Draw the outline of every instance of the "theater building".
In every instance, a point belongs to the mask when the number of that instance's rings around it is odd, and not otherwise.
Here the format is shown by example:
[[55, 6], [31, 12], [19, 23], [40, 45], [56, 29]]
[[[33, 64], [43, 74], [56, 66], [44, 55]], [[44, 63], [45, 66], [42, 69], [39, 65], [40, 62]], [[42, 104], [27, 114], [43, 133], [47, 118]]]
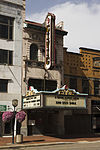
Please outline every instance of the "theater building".
[[[88, 94], [87, 109], [88, 110], [84, 117], [82, 117], [82, 119], [86, 119], [87, 117], [88, 122], [87, 122], [90, 126], [90, 133], [99, 133], [100, 131], [100, 87], [100, 50], [93, 49], [89, 48], [80, 47], [80, 53], [76, 53], [68, 52], [66, 48], [64, 48], [64, 79], [65, 85], [66, 83], [69, 88], [73, 88], [81, 93], [86, 93]], [[84, 121], [85, 123], [85, 120]]]
[[[23, 95], [26, 95], [28, 89], [29, 90], [30, 85], [31, 86], [32, 86], [39, 91], [51, 91], [55, 90], [63, 85], [64, 85], [63, 78], [63, 38], [66, 34], [67, 36], [67, 31], [64, 31], [62, 22], [57, 25], [55, 25], [55, 20], [56, 18], [54, 14], [48, 13], [45, 20], [43, 24], [38, 23], [26, 20], [24, 25], [23, 50], [23, 78], [22, 87]], [[27, 119], [30, 120], [35, 116], [37, 119], [40, 114], [40, 116], [42, 115], [41, 110], [36, 111], [32, 108], [33, 109], [27, 110], [28, 117], [31, 117], [31, 118]], [[27, 129], [30, 124], [31, 121], [30, 121], [28, 123], [28, 124], [23, 125], [22, 128], [22, 133], [25, 135], [30, 134], [30, 130], [29, 133]]]
[[[63, 36], [68, 34], [67, 33], [67, 32], [62, 29], [61, 30], [59, 26], [55, 26], [55, 16], [54, 16], [51, 15], [53, 14], [48, 14], [47, 17], [50, 16], [50, 18], [52, 16], [52, 26], [50, 28], [53, 30], [51, 31], [47, 31], [49, 30], [45, 24], [46, 21], [42, 24], [37, 23], [29, 21], [26, 20], [24, 26], [24, 33], [23, 52], [23, 80], [24, 78], [23, 87], [23, 94], [25, 94], [25, 93], [29, 87], [30, 86], [32, 86], [38, 90], [53, 90], [62, 85], [63, 85]], [[48, 20], [50, 19], [48, 18], [47, 18]], [[46, 48], [46, 53], [45, 51]], [[52, 52], [51, 50], [52, 48]]]
[[[68, 34], [63, 29], [63, 23], [61, 22], [55, 26], [55, 14], [48, 13], [45, 20], [43, 24], [37, 23], [26, 20], [24, 26], [24, 31], [23, 54], [23, 108], [27, 114], [26, 118], [22, 125], [21, 131], [23, 135], [46, 134], [65, 135], [69, 136], [83, 134], [88, 134], [90, 129], [90, 124], [86, 124], [89, 120], [87, 113], [87, 99], [88, 95], [75, 92], [75, 86], [73, 90], [69, 89], [61, 89], [64, 85], [64, 72], [64, 67], [65, 62], [64, 61], [63, 44], [63, 37]], [[31, 86], [33, 91], [29, 92]], [[68, 68], [66, 65], [66, 69]], [[57, 91], [55, 90], [60, 89]], [[35, 93], [34, 91], [35, 88]], [[74, 123], [74, 128], [73, 126]]]

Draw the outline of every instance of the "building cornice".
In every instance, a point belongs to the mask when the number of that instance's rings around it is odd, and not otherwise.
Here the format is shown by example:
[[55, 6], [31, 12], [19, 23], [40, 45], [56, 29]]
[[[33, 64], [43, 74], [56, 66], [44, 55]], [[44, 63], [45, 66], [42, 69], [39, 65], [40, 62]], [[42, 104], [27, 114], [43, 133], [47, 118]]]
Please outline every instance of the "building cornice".
[[[32, 28], [37, 30], [44, 31], [45, 33], [46, 29], [47, 28], [43, 25], [45, 24], [41, 24], [39, 23], [26, 20], [25, 22], [25, 26], [23, 27], [28, 28]], [[56, 34], [65, 35], [67, 35], [68, 32], [63, 30], [57, 29], [56, 27]]]
[[87, 48], [83, 47], [78, 48], [80, 49], [89, 51], [93, 51], [94, 53], [94, 51], [99, 53], [100, 51], [100, 49], [96, 50], [98, 49]]
[[11, 3], [15, 5], [18, 5], [23, 6], [23, 1], [21, 0], [1, 0], [1, 2]]

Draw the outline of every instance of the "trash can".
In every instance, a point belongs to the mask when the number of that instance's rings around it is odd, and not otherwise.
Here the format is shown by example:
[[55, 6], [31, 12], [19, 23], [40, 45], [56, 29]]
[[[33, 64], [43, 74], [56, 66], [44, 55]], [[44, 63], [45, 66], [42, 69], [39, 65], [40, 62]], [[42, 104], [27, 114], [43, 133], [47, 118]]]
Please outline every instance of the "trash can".
[[23, 141], [23, 135], [22, 134], [18, 134], [17, 136], [16, 134], [16, 143], [22, 143]]

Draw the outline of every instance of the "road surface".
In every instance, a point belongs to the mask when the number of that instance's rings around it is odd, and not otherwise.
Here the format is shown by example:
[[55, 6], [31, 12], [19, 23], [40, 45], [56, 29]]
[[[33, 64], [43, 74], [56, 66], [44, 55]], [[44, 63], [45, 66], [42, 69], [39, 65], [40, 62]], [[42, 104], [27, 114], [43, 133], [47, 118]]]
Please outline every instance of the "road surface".
[[[18, 148], [13, 148], [15, 149], [10, 148], [10, 150], [16, 150], [14, 149], [19, 150], [17, 149], [22, 150], [100, 150], [100, 141], [92, 142], [83, 141], [81, 142], [74, 143], [70, 143], [55, 145], [44, 146], [40, 146], [36, 147], [38, 146], [34, 147], [28, 147], [24, 148], [26, 147]], [[6, 150], [8, 150], [7, 148]]]

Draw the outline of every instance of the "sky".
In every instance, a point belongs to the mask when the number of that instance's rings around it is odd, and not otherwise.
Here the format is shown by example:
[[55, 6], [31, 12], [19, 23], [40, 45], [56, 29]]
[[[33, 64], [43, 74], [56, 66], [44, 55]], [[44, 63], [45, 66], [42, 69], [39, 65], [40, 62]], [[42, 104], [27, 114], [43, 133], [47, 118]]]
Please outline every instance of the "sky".
[[98, 50], [100, 50], [100, 7], [100, 0], [26, 0], [26, 19], [32, 21], [36, 22], [43, 23], [48, 12], [53, 13], [55, 14], [56, 18], [56, 24], [63, 20], [64, 24], [64, 30], [68, 32], [68, 34], [65, 38], [64, 36], [64, 47], [68, 47], [68, 51], [79, 53], [79, 48], [82, 47], [90, 48]]

